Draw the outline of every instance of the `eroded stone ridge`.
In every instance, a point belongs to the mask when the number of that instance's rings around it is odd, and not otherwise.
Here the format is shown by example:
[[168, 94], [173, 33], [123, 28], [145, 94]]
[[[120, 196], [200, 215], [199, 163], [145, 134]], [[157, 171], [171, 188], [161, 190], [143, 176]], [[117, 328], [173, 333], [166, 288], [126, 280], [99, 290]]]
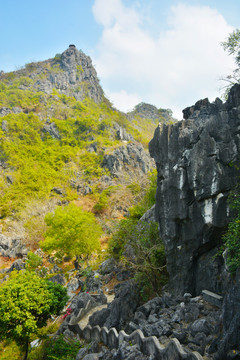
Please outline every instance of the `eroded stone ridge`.
[[238, 171], [233, 164], [239, 163], [240, 145], [240, 85], [236, 85], [231, 89], [228, 101], [224, 104], [217, 98], [214, 103], [210, 103], [207, 99], [201, 100], [192, 107], [183, 110], [185, 120], [179, 122], [172, 125], [160, 125], [156, 130], [154, 136], [149, 145], [150, 154], [155, 160], [158, 172], [158, 187], [156, 197], [156, 216], [160, 226], [160, 232], [165, 244], [168, 270], [170, 275], [170, 288], [176, 293], [190, 292], [197, 295], [204, 289], [221, 293], [224, 289], [224, 282], [219, 275], [223, 270], [223, 261], [215, 257], [222, 234], [225, 230], [230, 216], [227, 200], [228, 194], [237, 181]]

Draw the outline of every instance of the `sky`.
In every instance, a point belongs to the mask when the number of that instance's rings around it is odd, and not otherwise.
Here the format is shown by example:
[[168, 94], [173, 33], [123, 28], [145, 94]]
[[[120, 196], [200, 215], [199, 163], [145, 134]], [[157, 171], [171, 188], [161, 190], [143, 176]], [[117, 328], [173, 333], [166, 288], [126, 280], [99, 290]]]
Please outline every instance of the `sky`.
[[140, 102], [146, 102], [154, 105], [158, 108], [171, 109], [176, 118], [181, 119], [183, 109], [206, 97], [211, 101], [222, 95], [225, 83], [222, 79], [232, 72], [235, 66], [234, 59], [225, 52], [220, 44], [235, 29], [240, 27], [240, 0], [232, 0], [128, 0], [0, 0], [0, 69], [6, 72], [13, 71], [32, 61], [39, 61], [51, 58], [67, 49], [70, 44], [75, 44], [78, 49], [91, 57], [105, 94], [117, 109], [127, 112]]

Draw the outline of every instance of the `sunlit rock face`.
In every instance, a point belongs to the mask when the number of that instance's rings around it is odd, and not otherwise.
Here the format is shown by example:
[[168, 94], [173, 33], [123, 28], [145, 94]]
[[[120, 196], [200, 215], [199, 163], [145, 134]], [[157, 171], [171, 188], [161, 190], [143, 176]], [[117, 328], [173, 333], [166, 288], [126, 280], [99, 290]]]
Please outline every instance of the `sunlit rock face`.
[[183, 110], [184, 120], [169, 126], [161, 125], [156, 130], [154, 136], [149, 145], [150, 154], [156, 162], [158, 173], [158, 187], [156, 197], [156, 216], [159, 222], [161, 235], [165, 244], [168, 270], [170, 275], [170, 287], [174, 292], [181, 293], [188, 291], [195, 295], [200, 293], [202, 289], [207, 289], [220, 292], [224, 290], [223, 272], [224, 267], [223, 260], [214, 256], [219, 246], [222, 234], [225, 230], [230, 216], [227, 201], [228, 194], [237, 181], [238, 171], [232, 164], [239, 163], [240, 151], [240, 85], [235, 85], [231, 90], [228, 100], [223, 104], [220, 99], [216, 99], [214, 103], [210, 103], [207, 99], [201, 100], [191, 107]]

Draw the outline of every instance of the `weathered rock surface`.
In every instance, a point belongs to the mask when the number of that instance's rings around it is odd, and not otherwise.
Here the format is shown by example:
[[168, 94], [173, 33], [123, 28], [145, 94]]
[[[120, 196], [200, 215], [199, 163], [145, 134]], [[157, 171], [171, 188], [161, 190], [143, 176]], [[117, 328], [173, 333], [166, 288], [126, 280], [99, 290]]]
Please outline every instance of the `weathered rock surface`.
[[[19, 107], [14, 107], [11, 109], [10, 109], [6, 107], [2, 107], [1, 109], [0, 107], [0, 117], [2, 117], [12, 113], [17, 114], [23, 112], [23, 111], [24, 110]], [[6, 127], [5, 130], [3, 127], [3, 131], [7, 131]]]
[[204, 289], [219, 292], [226, 290], [225, 285], [221, 280], [220, 274], [224, 271], [224, 259], [214, 258], [216, 254], [222, 234], [226, 228], [230, 216], [227, 201], [228, 194], [237, 181], [238, 171], [230, 164], [238, 163], [240, 159], [240, 85], [235, 85], [231, 90], [228, 100], [224, 105], [218, 98], [214, 103], [210, 103], [207, 99], [197, 102], [196, 105], [183, 111], [185, 120], [168, 126], [162, 125], [156, 129], [154, 136], [149, 145], [150, 154], [155, 160], [158, 172], [158, 187], [156, 197], [156, 216], [160, 226], [160, 232], [165, 244], [168, 271], [170, 275], [169, 288], [174, 292], [180, 294], [187, 292], [197, 295]]
[[18, 236], [13, 236], [9, 237], [5, 235], [1, 234], [0, 235], [0, 255], [12, 258], [18, 257], [22, 257], [26, 255], [27, 255], [28, 251], [29, 251], [23, 243], [23, 241], [22, 237]]
[[120, 172], [124, 170], [130, 172], [134, 172], [138, 171], [145, 174], [153, 168], [154, 164], [148, 153], [144, 149], [142, 145], [137, 143], [129, 143], [125, 146], [118, 147], [112, 154], [106, 154], [103, 161], [102, 166], [108, 169], [112, 176], [120, 176]]
[[49, 120], [44, 126], [42, 130], [44, 133], [48, 133], [53, 139], [60, 139], [60, 135], [56, 125], [54, 122], [50, 123]]
[[124, 128], [120, 126], [116, 123], [115, 126], [117, 139], [124, 141], [132, 141], [134, 140], [132, 135], [127, 133], [125, 128]]
[[[228, 359], [235, 358], [240, 355], [235, 349], [239, 349], [240, 339], [240, 267], [236, 276], [235, 282], [230, 288], [224, 299], [222, 315], [223, 327], [223, 334], [218, 339], [218, 351], [215, 360], [225, 360], [227, 356]], [[231, 356], [231, 352], [233, 349], [235, 352], [235, 357]]]
[[[69, 46], [69, 48], [61, 54], [60, 62], [60, 66], [63, 71], [62, 73], [56, 73], [58, 74], [51, 73], [48, 79], [51, 85], [50, 86], [59, 90], [62, 94], [73, 95], [77, 100], [81, 101], [86, 95], [93, 99], [98, 104], [103, 98], [103, 91], [100, 85], [98, 80], [96, 71], [92, 64], [91, 58], [87, 56], [81, 51], [77, 50], [76, 46]], [[80, 83], [82, 86], [79, 87]]]
[[109, 329], [114, 327], [118, 330], [124, 329], [126, 325], [130, 318], [132, 318], [135, 311], [138, 305], [140, 300], [138, 294], [135, 283], [131, 281], [126, 281], [115, 286], [114, 290], [115, 294], [115, 299], [109, 304], [107, 308], [96, 312], [89, 318], [89, 322], [91, 326], [99, 325], [107, 327]]
[[[128, 319], [128, 324], [125, 328], [129, 338], [122, 339], [120, 343], [115, 343], [110, 339], [111, 346], [108, 349], [100, 343], [97, 345], [95, 341], [97, 341], [96, 331], [92, 333], [94, 341], [90, 347], [80, 350], [77, 359], [83, 359], [86, 354], [94, 354], [98, 359], [121, 360], [132, 359], [170, 359], [174, 360], [187, 358], [186, 353], [190, 353], [195, 350], [207, 359], [217, 358], [217, 347], [214, 348], [217, 337], [220, 333], [221, 327], [221, 310], [209, 304], [203, 300], [201, 296], [192, 298], [191, 294], [187, 293], [182, 297], [177, 297], [173, 296], [168, 293], [164, 293], [161, 297], [154, 298], [136, 309], [134, 316], [130, 315]], [[150, 342], [150, 337], [155, 336], [164, 347], [168, 346], [170, 342], [177, 338], [182, 348], [181, 355], [173, 352], [171, 356], [153, 356], [146, 355], [146, 348], [140, 345], [141, 341], [131, 335], [140, 331], [143, 335]], [[105, 311], [96, 313], [95, 319], [99, 326], [103, 327], [104, 317], [109, 316], [109, 307]], [[114, 339], [112, 334], [111, 339]]]
[[[95, 68], [93, 67], [91, 58], [83, 53], [80, 49], [80, 52], [74, 45], [70, 45], [68, 49], [67, 49], [61, 54], [56, 55], [55, 58], [40, 62], [27, 64], [26, 69], [22, 69], [15, 72], [17, 74], [25, 76], [29, 76], [32, 81], [31, 85], [20, 85], [19, 89], [25, 90], [30, 86], [37, 90], [48, 94], [52, 93], [53, 89], [57, 89], [60, 94], [64, 94], [70, 96], [74, 96], [78, 101], [82, 101], [86, 96], [91, 98], [97, 103], [101, 102], [104, 96], [103, 91], [100, 85]], [[4, 116], [12, 112], [16, 113], [22, 111], [22, 108], [18, 112], [16, 108], [11, 109], [1, 108], [0, 111], [0, 116]], [[44, 95], [41, 100], [44, 101]]]

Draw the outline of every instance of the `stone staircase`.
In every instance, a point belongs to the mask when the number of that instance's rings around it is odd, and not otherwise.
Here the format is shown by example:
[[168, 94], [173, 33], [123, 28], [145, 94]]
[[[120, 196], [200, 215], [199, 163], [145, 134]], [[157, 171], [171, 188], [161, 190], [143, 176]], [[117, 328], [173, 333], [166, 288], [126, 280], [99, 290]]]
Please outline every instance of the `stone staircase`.
[[[68, 326], [69, 330], [86, 340], [94, 340], [103, 343], [110, 349], [117, 348], [124, 341], [130, 342], [139, 346], [139, 348], [144, 355], [152, 356], [152, 360], [203, 360], [202, 356], [197, 352], [186, 352], [178, 340], [174, 338], [170, 340], [168, 344], [164, 345], [160, 344], [156, 336], [145, 337], [141, 330], [137, 329], [129, 335], [122, 330], [118, 332], [115, 328], [108, 329], [105, 327], [100, 328], [98, 325], [93, 327], [88, 325], [83, 328], [81, 326], [81, 319], [89, 313], [93, 308], [92, 304], [89, 300], [85, 308], [81, 308], [77, 316], [71, 317]], [[98, 307], [95, 308], [97, 312]]]

